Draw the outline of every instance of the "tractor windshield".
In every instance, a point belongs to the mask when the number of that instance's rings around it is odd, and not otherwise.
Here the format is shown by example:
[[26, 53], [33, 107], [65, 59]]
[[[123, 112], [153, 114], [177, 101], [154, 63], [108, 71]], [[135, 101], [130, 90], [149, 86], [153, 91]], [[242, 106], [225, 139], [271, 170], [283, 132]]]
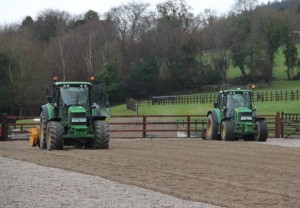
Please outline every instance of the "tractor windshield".
[[241, 94], [228, 94], [227, 99], [227, 107], [228, 109], [232, 108], [236, 108], [240, 107], [249, 108], [251, 109], [252, 108], [251, 104], [251, 100], [250, 95], [249, 93], [244, 94], [240, 93]]
[[63, 103], [68, 106], [75, 105], [84, 105], [88, 103], [88, 87], [61, 87], [60, 90], [61, 98]]

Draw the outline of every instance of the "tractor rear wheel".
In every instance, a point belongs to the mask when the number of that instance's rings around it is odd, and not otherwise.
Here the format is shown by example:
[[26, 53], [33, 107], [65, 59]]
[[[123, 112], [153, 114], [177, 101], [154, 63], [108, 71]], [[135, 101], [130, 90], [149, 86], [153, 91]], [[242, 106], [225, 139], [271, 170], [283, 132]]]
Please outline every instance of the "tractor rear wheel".
[[218, 124], [213, 117], [212, 114], [209, 114], [207, 122], [206, 137], [209, 140], [214, 140], [218, 139]]
[[235, 140], [234, 135], [235, 137], [234, 131], [234, 127], [232, 121], [226, 120], [222, 122], [221, 127], [221, 137], [223, 141], [231, 141]]
[[46, 149], [47, 148], [46, 143], [46, 130], [47, 124], [45, 116], [43, 111], [41, 111], [40, 116], [39, 131], [40, 129], [39, 136], [39, 140], [37, 144], [38, 144], [39, 148], [44, 149]]
[[46, 138], [47, 149], [50, 150], [56, 149], [57, 150], [61, 150], [63, 147], [63, 126], [61, 122], [57, 121], [49, 121], [47, 125]]
[[255, 141], [264, 142], [267, 140], [268, 134], [267, 125], [265, 121], [263, 120], [259, 121], [256, 122], [257, 129], [257, 133], [255, 137]]
[[94, 132], [95, 137], [92, 146], [95, 149], [108, 149], [109, 145], [109, 126], [107, 122], [102, 120], [100, 121], [95, 121], [94, 124], [94, 128], [95, 134]]

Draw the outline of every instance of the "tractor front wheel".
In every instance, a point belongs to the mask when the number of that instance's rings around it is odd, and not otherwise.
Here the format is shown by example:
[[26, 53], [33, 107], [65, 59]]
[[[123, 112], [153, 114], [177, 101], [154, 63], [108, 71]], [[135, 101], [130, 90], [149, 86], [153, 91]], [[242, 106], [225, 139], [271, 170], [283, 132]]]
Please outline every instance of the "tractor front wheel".
[[57, 150], [61, 150], [63, 147], [63, 142], [64, 144], [63, 137], [63, 126], [61, 122], [55, 121], [49, 121], [47, 125], [46, 138], [47, 149], [50, 150], [56, 149]]
[[257, 121], [256, 124], [257, 129], [257, 133], [255, 137], [255, 141], [264, 142], [267, 140], [268, 134], [267, 125], [265, 121], [263, 120], [259, 121]]
[[234, 133], [234, 127], [232, 121], [226, 120], [222, 122], [221, 127], [221, 137], [223, 141], [233, 141], [234, 139], [235, 134]]
[[218, 124], [213, 117], [212, 114], [209, 114], [207, 122], [206, 137], [209, 140], [214, 140], [218, 139]]
[[38, 144], [39, 148], [44, 149], [48, 148], [47, 147], [46, 142], [46, 132], [47, 124], [45, 116], [43, 110], [40, 114], [39, 132], [39, 139]]
[[95, 121], [94, 124], [94, 133], [95, 137], [92, 146], [95, 149], [108, 149], [109, 145], [109, 127], [108, 122], [100, 120], [102, 121]]

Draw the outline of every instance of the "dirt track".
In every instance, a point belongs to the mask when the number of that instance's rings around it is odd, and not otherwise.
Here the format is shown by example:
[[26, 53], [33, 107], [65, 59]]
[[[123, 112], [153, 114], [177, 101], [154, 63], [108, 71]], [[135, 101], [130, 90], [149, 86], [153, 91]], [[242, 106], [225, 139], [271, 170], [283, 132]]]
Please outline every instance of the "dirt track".
[[41, 165], [75, 171], [91, 175], [95, 175], [115, 181], [166, 193], [180, 198], [204, 202], [211, 204], [229, 207], [298, 207], [300, 203], [300, 147], [283, 147], [243, 141], [237, 142], [205, 141], [197, 139], [161, 139], [118, 140], [111, 140], [109, 150], [83, 150], [68, 148], [62, 151], [43, 151], [36, 148], [30, 148], [27, 142], [22, 141], [16, 142], [0, 142], [0, 156], [32, 162]]

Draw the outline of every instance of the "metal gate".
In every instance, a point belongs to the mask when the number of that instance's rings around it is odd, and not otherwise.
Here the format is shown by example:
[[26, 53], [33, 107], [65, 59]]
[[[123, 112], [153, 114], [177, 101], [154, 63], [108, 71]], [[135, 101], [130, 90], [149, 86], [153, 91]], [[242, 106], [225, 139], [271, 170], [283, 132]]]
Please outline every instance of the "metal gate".
[[299, 138], [300, 136], [300, 114], [290, 113], [286, 113], [282, 112], [281, 115], [281, 137], [284, 138]]

